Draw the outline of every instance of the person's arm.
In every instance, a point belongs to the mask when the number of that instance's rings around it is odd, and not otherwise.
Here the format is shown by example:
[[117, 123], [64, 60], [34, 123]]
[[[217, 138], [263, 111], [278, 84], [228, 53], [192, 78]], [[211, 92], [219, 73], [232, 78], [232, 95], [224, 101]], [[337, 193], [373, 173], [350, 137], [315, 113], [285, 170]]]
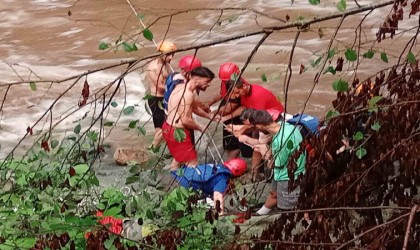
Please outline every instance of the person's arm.
[[271, 159], [274, 152], [271, 151], [273, 150], [269, 150], [269, 148], [267, 144], [258, 144], [254, 146], [253, 149], [258, 152], [262, 155], [264, 159], [269, 160]]
[[231, 119], [237, 117], [239, 117], [245, 109], [245, 107], [244, 106], [240, 106], [231, 113], [226, 115], [223, 115], [220, 119], [221, 122], [223, 122]]
[[199, 100], [197, 95], [194, 95], [193, 110], [194, 113], [199, 116], [204, 118], [211, 119], [211, 114], [210, 112], [206, 112], [203, 108], [204, 103], [203, 103]]
[[221, 100], [222, 100], [223, 97], [222, 96], [219, 92], [218, 94], [211, 99], [211, 100], [206, 102], [208, 106], [211, 106]]
[[239, 141], [245, 144], [247, 144], [251, 146], [253, 146], [259, 144], [259, 140], [254, 138], [252, 138], [246, 135], [240, 135], [238, 138]]

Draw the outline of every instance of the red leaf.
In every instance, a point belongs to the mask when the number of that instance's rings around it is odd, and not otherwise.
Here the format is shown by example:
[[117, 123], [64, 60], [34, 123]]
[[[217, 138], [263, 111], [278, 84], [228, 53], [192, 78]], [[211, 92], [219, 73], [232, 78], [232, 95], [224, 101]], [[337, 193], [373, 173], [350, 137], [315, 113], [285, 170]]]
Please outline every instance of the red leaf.
[[80, 107], [84, 106], [87, 102], [89, 95], [90, 91], [89, 90], [89, 85], [87, 81], [88, 80], [85, 80], [81, 95], [83, 99], [79, 103], [79, 107]]
[[337, 60], [337, 64], [335, 70], [338, 71], [342, 71], [344, 60], [342, 57], [339, 57]]
[[31, 135], [33, 135], [32, 127], [31, 129], [28, 125], [27, 129], [27, 133], [29, 133]]
[[305, 67], [301, 62], [299, 74], [302, 74], [304, 71]]
[[41, 142], [41, 146], [45, 151], [49, 152], [50, 150], [48, 143], [48, 141], [46, 140]]
[[72, 167], [71, 166], [69, 170], [69, 174], [71, 177], [75, 176], [76, 173], [74, 168]]

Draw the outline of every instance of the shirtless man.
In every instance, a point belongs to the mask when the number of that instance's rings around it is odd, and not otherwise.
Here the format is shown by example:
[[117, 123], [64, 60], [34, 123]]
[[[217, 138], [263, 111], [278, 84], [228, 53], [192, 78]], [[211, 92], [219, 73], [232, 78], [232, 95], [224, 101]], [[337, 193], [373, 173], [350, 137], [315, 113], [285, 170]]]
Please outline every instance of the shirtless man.
[[[173, 57], [173, 53], [161, 56], [154, 60], [148, 65], [146, 74], [146, 78], [149, 83], [151, 97], [148, 101], [149, 107], [152, 113], [154, 128], [155, 126], [155, 132], [154, 139], [151, 145], [152, 149], [156, 149], [160, 145], [163, 140], [162, 135], [162, 126], [165, 120], [166, 116], [164, 110], [162, 109], [163, 105], [163, 99], [165, 88], [165, 81], [167, 77], [171, 71], [169, 63], [170, 63]], [[157, 46], [157, 50], [163, 53], [168, 53], [172, 51], [176, 50], [176, 46], [172, 42], [166, 41], [161, 41]]]
[[[193, 112], [196, 113], [198, 107], [195, 95], [197, 90], [205, 91], [214, 77], [214, 73], [205, 67], [198, 67], [191, 71], [186, 84], [177, 84], [170, 96], [168, 104], [168, 116], [162, 127], [163, 136], [167, 144], [168, 148], [174, 159], [171, 164], [170, 168], [172, 171], [178, 169], [183, 164], [187, 166], [194, 167], [198, 164], [197, 155], [192, 139], [191, 130], [197, 130], [203, 132], [205, 128], [203, 128], [195, 122], [192, 116]], [[182, 135], [185, 134], [185, 139], [179, 142], [178, 134]]]

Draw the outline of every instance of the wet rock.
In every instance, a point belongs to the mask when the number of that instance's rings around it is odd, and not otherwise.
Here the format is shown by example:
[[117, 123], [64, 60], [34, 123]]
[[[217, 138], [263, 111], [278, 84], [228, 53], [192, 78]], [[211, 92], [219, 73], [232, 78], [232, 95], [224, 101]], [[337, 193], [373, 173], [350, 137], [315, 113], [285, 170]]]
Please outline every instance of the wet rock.
[[120, 147], [116, 149], [113, 157], [117, 165], [124, 166], [135, 162], [139, 164], [148, 160], [147, 150], [132, 148]]

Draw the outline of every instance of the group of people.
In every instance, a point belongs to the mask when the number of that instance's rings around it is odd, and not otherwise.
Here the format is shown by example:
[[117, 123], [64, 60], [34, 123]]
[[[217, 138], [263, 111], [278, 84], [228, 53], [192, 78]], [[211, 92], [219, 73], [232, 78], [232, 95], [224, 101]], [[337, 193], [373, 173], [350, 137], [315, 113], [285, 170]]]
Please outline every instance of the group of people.
[[[287, 166], [291, 155], [300, 147], [303, 137], [296, 125], [284, 122], [286, 119], [283, 106], [272, 92], [258, 84], [251, 84], [242, 77], [239, 67], [231, 62], [224, 63], [220, 66], [218, 74], [220, 81], [220, 92], [206, 103], [199, 98], [199, 92], [206, 90], [216, 75], [201, 63], [195, 55], [188, 55], [181, 58], [178, 64], [178, 72], [173, 72], [170, 63], [176, 50], [175, 44], [167, 40], [158, 44], [157, 49], [162, 52], [162, 56], [150, 62], [146, 74], [152, 98], [147, 100], [152, 113], [155, 130], [155, 134], [152, 147], [157, 148], [164, 140], [173, 159], [170, 165], [171, 172], [180, 185], [200, 190], [204, 193], [213, 196], [213, 200], [219, 203], [223, 214], [223, 195], [228, 187], [228, 182], [231, 178], [240, 176], [248, 171], [246, 161], [242, 158], [251, 158], [251, 165], [249, 173], [257, 180], [264, 162], [270, 162], [266, 165], [274, 167], [274, 178], [272, 184], [272, 189], [263, 207], [256, 212], [261, 215], [269, 213], [272, 208], [291, 209], [296, 206], [300, 191], [299, 186], [290, 193], [288, 187], [289, 176]], [[204, 127], [200, 126], [193, 118], [194, 114], [223, 124], [223, 148], [227, 153], [227, 161], [221, 164], [199, 164], [197, 158], [197, 152], [194, 146], [194, 130], [204, 132]], [[295, 161], [297, 166], [294, 178], [304, 173], [305, 169], [306, 156], [304, 151]], [[209, 107], [221, 101], [218, 109], [212, 111]], [[185, 135], [181, 140], [179, 134]]]

